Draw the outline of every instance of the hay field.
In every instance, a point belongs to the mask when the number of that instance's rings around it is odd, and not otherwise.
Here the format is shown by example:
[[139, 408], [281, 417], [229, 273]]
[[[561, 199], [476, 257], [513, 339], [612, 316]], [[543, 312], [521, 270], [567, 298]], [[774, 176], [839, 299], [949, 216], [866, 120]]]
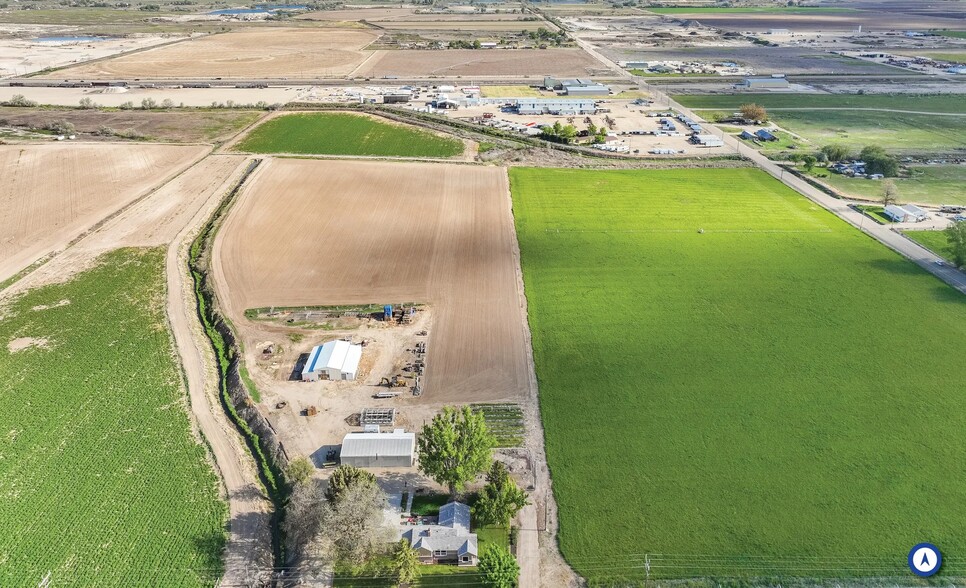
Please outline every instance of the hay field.
[[482, 401], [522, 398], [526, 393], [528, 376], [507, 179], [504, 169], [459, 165], [270, 159], [256, 172], [216, 239], [214, 275], [233, 320], [242, 324], [244, 309], [271, 306], [322, 305], [424, 301], [436, 307], [434, 323], [430, 332], [425, 395], [429, 402]]
[[120, 144], [78, 144], [58, 143], [43, 145], [21, 145], [0, 147], [0, 209], [6, 212], [0, 218], [0, 281], [9, 277], [52, 250], [62, 247], [75, 237], [110, 214], [180, 171], [203, 155], [209, 148], [202, 146], [144, 145]]
[[49, 572], [52, 586], [98, 587], [149, 586], [195, 588], [216, 586], [221, 574], [228, 508], [219, 495], [220, 484], [203, 443], [192, 434], [181, 373], [165, 321], [165, 249], [118, 249], [100, 258], [96, 266], [65, 283], [44, 286], [5, 301], [4, 318], [0, 323], [0, 427], [4, 432], [0, 453], [0, 586], [35, 586]]
[[465, 148], [464, 143], [456, 138], [431, 132], [378, 117], [352, 113], [332, 112], [321, 112], [288, 114], [270, 119], [255, 128], [233, 148], [239, 151], [258, 153], [360, 155], [369, 156], [450, 157], [462, 154]]
[[388, 75], [409, 76], [443, 75], [484, 76], [527, 76], [538, 78], [544, 75], [565, 75], [570, 76], [585, 75], [604, 69], [603, 65], [581, 49], [521, 49], [513, 50], [494, 49], [490, 50], [448, 50], [432, 51], [408, 50], [380, 51], [361, 68], [357, 75], [367, 77], [380, 77]]
[[[966, 571], [966, 461], [966, 422], [959, 383], [966, 377], [961, 343], [966, 339], [966, 297], [757, 169], [718, 169], [597, 171], [511, 168], [510, 174], [549, 460], [560, 517], [558, 538], [564, 556], [596, 586], [643, 585], [644, 555], [650, 553], [650, 578], [714, 577], [700, 586], [831, 585], [791, 577], [896, 577], [895, 584], [910, 585], [906, 554], [923, 536], [943, 547], [943, 584], [958, 585]], [[914, 308], [915, 321], [890, 320], [890, 308]]]
[[376, 38], [375, 34], [360, 30], [326, 29], [261, 28], [257, 29], [241, 29], [226, 33], [213, 35], [103, 61], [75, 67], [49, 74], [45, 77], [94, 79], [111, 78], [234, 78], [343, 76], [355, 69], [370, 53], [361, 50]]

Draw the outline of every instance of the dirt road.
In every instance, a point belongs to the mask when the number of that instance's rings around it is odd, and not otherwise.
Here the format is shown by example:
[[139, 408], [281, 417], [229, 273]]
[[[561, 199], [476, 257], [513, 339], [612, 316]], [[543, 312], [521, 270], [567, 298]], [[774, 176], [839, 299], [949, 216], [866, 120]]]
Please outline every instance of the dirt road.
[[220, 586], [248, 586], [255, 577], [270, 575], [272, 568], [269, 504], [258, 482], [255, 466], [242, 440], [227, 417], [218, 400], [218, 383], [214, 356], [204, 335], [195, 307], [192, 281], [188, 272], [187, 259], [191, 241], [217, 205], [226, 190], [220, 190], [211, 194], [208, 200], [169, 246], [166, 262], [168, 285], [167, 315], [187, 381], [191, 409], [199, 428], [208, 442], [225, 486], [230, 510], [229, 539], [224, 558], [225, 574]]

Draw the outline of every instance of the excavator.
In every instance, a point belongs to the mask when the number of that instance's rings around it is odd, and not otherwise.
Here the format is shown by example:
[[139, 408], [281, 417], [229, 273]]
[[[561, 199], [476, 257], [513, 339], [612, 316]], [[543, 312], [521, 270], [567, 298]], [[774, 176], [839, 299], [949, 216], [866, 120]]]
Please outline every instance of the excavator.
[[401, 375], [395, 375], [391, 378], [383, 377], [380, 383], [381, 386], [385, 386], [391, 388], [400, 387], [404, 387], [408, 385], [406, 381]]

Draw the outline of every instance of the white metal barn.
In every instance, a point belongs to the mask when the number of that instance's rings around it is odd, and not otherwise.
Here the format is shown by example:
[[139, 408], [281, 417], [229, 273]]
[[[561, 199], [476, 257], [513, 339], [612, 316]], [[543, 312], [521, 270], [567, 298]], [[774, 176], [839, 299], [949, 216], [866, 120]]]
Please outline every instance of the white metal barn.
[[884, 214], [890, 218], [894, 222], [904, 222], [910, 219], [910, 212], [901, 207], [891, 204], [884, 207]]
[[341, 463], [359, 467], [412, 467], [415, 460], [415, 432], [406, 432], [402, 429], [397, 429], [390, 433], [373, 432], [349, 433], [344, 437], [340, 454]]
[[336, 380], [355, 380], [362, 351], [361, 345], [356, 345], [340, 340], [329, 342], [313, 348], [302, 371], [302, 381], [317, 381], [321, 379]]

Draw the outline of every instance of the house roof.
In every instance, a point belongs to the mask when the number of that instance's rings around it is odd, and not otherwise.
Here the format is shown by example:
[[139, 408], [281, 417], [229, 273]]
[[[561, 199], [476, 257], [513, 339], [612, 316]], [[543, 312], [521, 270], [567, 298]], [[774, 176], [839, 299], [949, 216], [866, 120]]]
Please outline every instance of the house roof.
[[342, 458], [363, 457], [396, 457], [400, 456], [411, 457], [415, 450], [415, 432], [405, 432], [400, 429], [390, 433], [349, 433], [344, 437], [340, 454]]
[[442, 506], [439, 511], [438, 525], [462, 530], [464, 534], [468, 533], [470, 528], [470, 508], [465, 504], [458, 502], [451, 502]]
[[413, 548], [419, 550], [435, 551], [437, 550], [454, 551], [459, 555], [469, 554], [478, 557], [478, 541], [476, 535], [460, 533], [458, 529], [433, 525], [421, 525], [408, 530], [404, 533], [403, 538], [407, 539]]

